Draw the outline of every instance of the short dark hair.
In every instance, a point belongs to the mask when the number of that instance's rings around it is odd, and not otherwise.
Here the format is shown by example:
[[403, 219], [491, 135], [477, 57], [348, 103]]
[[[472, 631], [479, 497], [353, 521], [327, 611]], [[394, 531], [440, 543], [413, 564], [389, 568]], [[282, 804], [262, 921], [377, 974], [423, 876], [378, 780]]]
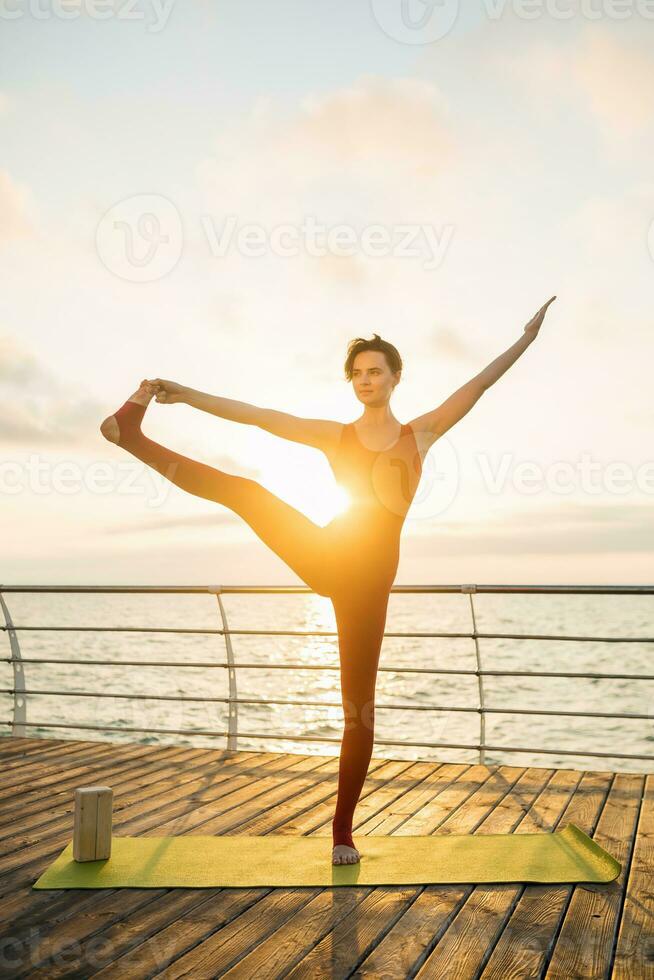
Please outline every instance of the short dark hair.
[[395, 373], [402, 370], [402, 359], [396, 347], [389, 342], [382, 339], [378, 334], [374, 333], [372, 339], [357, 338], [350, 341], [344, 366], [345, 379], [351, 382], [354, 360], [358, 353], [368, 350], [378, 351], [384, 354], [391, 371]]

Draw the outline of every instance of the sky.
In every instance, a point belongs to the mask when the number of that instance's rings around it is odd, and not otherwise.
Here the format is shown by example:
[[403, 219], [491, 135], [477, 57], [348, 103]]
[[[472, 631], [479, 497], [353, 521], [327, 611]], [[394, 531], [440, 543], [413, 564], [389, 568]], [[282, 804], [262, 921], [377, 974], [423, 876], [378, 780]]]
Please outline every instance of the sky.
[[[396, 583], [651, 583], [654, 551], [652, 426], [654, 220], [654, 4], [612, 0], [442, 3], [392, 0], [346, 3], [66, 0], [0, 0], [0, 432], [1, 580], [6, 584], [299, 584], [296, 575], [228, 508], [186, 494], [101, 437], [98, 426], [147, 376], [167, 378], [209, 393], [307, 417], [354, 421], [363, 411], [342, 372], [348, 341], [377, 332], [399, 347], [405, 366], [390, 406], [403, 423], [435, 407], [518, 339], [527, 321], [550, 296], [557, 295], [535, 342], [429, 452], [420, 489], [405, 523]], [[320, 451], [188, 407], [152, 403], [143, 426], [148, 437], [213, 466], [257, 480], [319, 523], [326, 524], [339, 500], [333, 474]]]

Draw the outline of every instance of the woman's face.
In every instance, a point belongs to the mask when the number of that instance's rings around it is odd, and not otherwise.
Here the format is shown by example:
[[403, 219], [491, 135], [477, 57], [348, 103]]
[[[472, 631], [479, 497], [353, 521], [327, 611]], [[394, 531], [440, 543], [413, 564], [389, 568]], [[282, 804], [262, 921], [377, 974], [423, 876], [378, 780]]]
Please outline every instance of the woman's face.
[[352, 371], [352, 382], [356, 396], [363, 404], [377, 406], [388, 402], [395, 386], [400, 379], [400, 372], [392, 373], [383, 352], [369, 350], [358, 353], [354, 360]]

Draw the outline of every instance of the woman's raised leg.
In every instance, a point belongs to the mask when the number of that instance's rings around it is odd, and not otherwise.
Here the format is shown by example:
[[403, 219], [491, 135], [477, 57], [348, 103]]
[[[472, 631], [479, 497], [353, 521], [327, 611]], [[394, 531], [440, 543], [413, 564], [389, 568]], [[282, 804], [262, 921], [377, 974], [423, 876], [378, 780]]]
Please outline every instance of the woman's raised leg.
[[143, 385], [116, 412], [102, 423], [101, 430], [104, 436], [156, 470], [167, 479], [185, 491], [228, 507], [244, 519], [261, 539], [312, 589], [323, 596], [330, 595], [333, 574], [329, 564], [324, 529], [255, 481], [225, 472], [177, 453], [147, 438], [141, 431], [141, 423], [152, 394], [148, 386]]
[[334, 596], [333, 601], [338, 630], [342, 696], [344, 715], [344, 732], [341, 744], [337, 801], [332, 827], [334, 849], [333, 863], [354, 863], [360, 857], [346, 849], [355, 847], [352, 837], [353, 816], [366, 776], [374, 744], [375, 690], [379, 657], [382, 644], [390, 588], [380, 587], [354, 588], [349, 595]]

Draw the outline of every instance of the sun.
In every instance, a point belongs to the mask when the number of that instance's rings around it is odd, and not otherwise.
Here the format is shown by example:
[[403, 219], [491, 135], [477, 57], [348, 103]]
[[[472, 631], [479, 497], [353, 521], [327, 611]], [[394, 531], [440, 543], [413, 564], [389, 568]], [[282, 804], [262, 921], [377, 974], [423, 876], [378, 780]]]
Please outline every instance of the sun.
[[349, 493], [332, 479], [328, 481], [312, 480], [298, 490], [301, 495], [301, 502], [298, 506], [302, 511], [319, 525], [324, 526], [340, 514], [346, 511], [351, 503]]
[[339, 484], [336, 484], [333, 496], [335, 509], [332, 516], [335, 516], [348, 510], [352, 502], [351, 497], [347, 490]]
[[316, 461], [316, 465], [298, 465], [297, 460], [290, 464], [288, 458], [282, 460], [278, 452], [261, 460], [261, 482], [273, 492], [299, 510], [322, 527], [351, 506], [351, 499], [345, 488], [336, 482], [330, 469]]

